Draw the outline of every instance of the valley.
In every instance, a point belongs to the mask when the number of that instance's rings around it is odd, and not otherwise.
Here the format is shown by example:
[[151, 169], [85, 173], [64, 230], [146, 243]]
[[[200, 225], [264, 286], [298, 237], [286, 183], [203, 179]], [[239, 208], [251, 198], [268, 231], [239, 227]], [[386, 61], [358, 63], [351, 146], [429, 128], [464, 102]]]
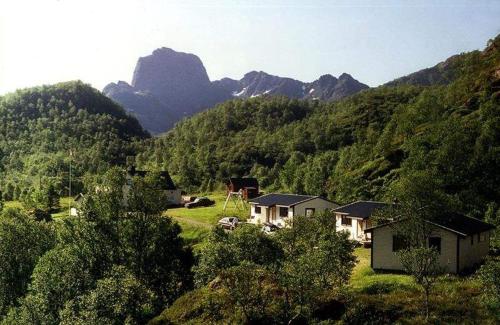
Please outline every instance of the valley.
[[[498, 323], [500, 300], [498, 288], [500, 233], [500, 36], [494, 37], [482, 49], [455, 55], [439, 63], [371, 89], [344, 72], [338, 78], [327, 74], [310, 83], [253, 70], [239, 79], [210, 80], [200, 57], [163, 47], [138, 60], [131, 84], [121, 81], [109, 84], [102, 92], [79, 80], [17, 90], [0, 98], [0, 324], [195, 324], [206, 323], [279, 324]], [[194, 194], [214, 200], [215, 205], [186, 208], [182, 196]], [[237, 217], [247, 222], [225, 230], [216, 225], [221, 217]], [[247, 202], [238, 209], [230, 202], [224, 212], [227, 191]], [[69, 205], [76, 209], [70, 216]]]

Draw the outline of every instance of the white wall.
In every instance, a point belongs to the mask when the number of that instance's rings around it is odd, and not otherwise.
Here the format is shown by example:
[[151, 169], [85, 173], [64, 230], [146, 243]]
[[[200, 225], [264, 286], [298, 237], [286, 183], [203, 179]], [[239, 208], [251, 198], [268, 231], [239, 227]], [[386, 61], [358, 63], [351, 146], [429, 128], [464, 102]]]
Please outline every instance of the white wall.
[[268, 209], [267, 207], [261, 206], [261, 213], [256, 213], [255, 211], [255, 207], [258, 205], [252, 204], [251, 203], [250, 213], [250, 217], [248, 220], [249, 223], [257, 224], [261, 224], [265, 222], [266, 222], [266, 213]]
[[473, 267], [474, 265], [482, 262], [487, 255], [489, 250], [490, 231], [481, 233], [484, 235], [484, 241], [478, 242], [478, 234], [474, 234], [474, 242], [471, 246], [471, 235], [460, 239], [460, 255], [459, 260], [460, 266], [460, 270]]
[[305, 212], [306, 208], [314, 208], [316, 214], [320, 213], [326, 210], [330, 210], [335, 208], [339, 206], [338, 205], [334, 203], [321, 198], [316, 198], [296, 205], [294, 207], [293, 215], [296, 216], [305, 216]]
[[349, 233], [349, 239], [354, 240], [356, 239], [356, 235], [357, 235], [356, 231], [358, 224], [358, 220], [354, 219], [352, 219], [352, 226], [342, 225], [342, 221], [341, 217], [343, 216], [336, 214], [336, 229], [338, 232], [343, 231]]
[[167, 201], [168, 199], [169, 203], [174, 204], [176, 205], [181, 204], [182, 198], [181, 192], [183, 192], [179, 189], [175, 189], [177, 190], [168, 190], [167, 193]]
[[[336, 204], [320, 198], [316, 198], [311, 200], [310, 200], [291, 207], [276, 205], [276, 218], [272, 223], [280, 227], [284, 227], [290, 222], [291, 222], [294, 216], [304, 216], [306, 208], [314, 208], [316, 213], [320, 213], [328, 209], [329, 210], [339, 206]], [[256, 204], [251, 204], [250, 213], [251, 218], [248, 219], [248, 222], [256, 224], [262, 223], [266, 222], [266, 213], [271, 213], [270, 208], [262, 206], [261, 209], [261, 213], [259, 214], [255, 212], [255, 208]], [[283, 207], [288, 209], [287, 217], [282, 218], [279, 214], [279, 209]], [[269, 215], [269, 216], [271, 220], [271, 216]]]
[[[279, 227], [285, 227], [288, 222], [290, 222], [290, 221], [293, 216], [293, 209], [292, 207], [276, 205], [276, 215], [274, 220], [271, 220], [271, 222]], [[280, 210], [281, 208], [285, 208], [288, 210], [286, 216], [287, 217], [281, 217], [280, 214]]]
[[[394, 230], [389, 226], [382, 227], [373, 229], [372, 238], [372, 256], [373, 263], [372, 267], [375, 269], [402, 270], [402, 266], [396, 253], [392, 251]], [[434, 232], [433, 236], [441, 237], [441, 252], [439, 260], [441, 265], [447, 272], [454, 273], [456, 272], [457, 235], [451, 232], [438, 228]]]

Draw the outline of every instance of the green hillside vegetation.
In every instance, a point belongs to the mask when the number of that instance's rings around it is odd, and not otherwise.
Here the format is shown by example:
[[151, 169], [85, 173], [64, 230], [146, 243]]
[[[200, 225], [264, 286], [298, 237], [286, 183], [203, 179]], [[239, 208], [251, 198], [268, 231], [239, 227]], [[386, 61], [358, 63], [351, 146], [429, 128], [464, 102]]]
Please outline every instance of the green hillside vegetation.
[[67, 195], [68, 191], [69, 154], [72, 150], [73, 188], [73, 194], [80, 190], [82, 184], [81, 177], [85, 174], [102, 173], [113, 165], [125, 163], [126, 156], [134, 154], [134, 141], [148, 137], [135, 118], [128, 116], [122, 108], [93, 88], [77, 81], [25, 89], [0, 97], [0, 175], [0, 186], [4, 200], [17, 200], [31, 195], [30, 191], [46, 187], [52, 184], [59, 195]]
[[257, 177], [265, 189], [291, 192], [324, 195], [343, 204], [358, 199], [392, 200], [390, 189], [401, 177], [416, 177], [433, 181], [446, 196], [451, 206], [456, 210], [482, 218], [490, 205], [496, 214], [500, 195], [498, 167], [500, 163], [500, 37], [496, 37], [484, 51], [477, 51], [456, 56], [441, 70], [447, 75], [435, 82], [435, 77], [408, 78], [398, 81], [395, 86], [384, 86], [367, 90], [336, 103], [326, 103], [267, 97], [229, 101], [181, 122], [172, 130], [161, 138], [148, 140], [146, 149], [138, 155], [137, 162], [143, 166], [161, 165], [168, 168], [180, 185], [187, 189], [203, 190], [233, 175], [251, 175]]
[[[362, 324], [397, 323], [498, 323], [500, 304], [500, 262], [497, 255], [500, 249], [500, 35], [483, 50], [457, 55], [441, 64], [333, 103], [295, 100], [282, 97], [263, 97], [229, 101], [185, 120], [162, 137], [152, 138], [122, 108], [89, 86], [77, 81], [26, 89], [0, 97], [0, 324], [143, 324], [153, 319], [152, 323], [196, 324], [203, 323], [286, 324], [324, 323]], [[434, 281], [428, 292], [415, 274], [377, 273], [369, 267], [369, 250], [356, 248], [345, 232], [338, 232], [331, 211], [311, 217], [293, 217], [293, 225], [268, 236], [257, 226], [244, 224], [229, 232], [213, 226], [222, 215], [223, 194], [214, 191], [228, 176], [255, 175], [264, 190], [322, 195], [340, 203], [369, 199], [401, 202], [395, 207], [412, 206], [411, 215], [433, 216], [447, 209], [482, 218], [498, 226], [492, 240], [492, 255], [474, 276], [426, 275]], [[183, 208], [166, 210], [167, 196], [158, 182], [157, 169], [168, 169], [178, 186], [189, 192], [215, 193], [216, 206], [190, 210]], [[73, 176], [72, 193], [86, 191], [78, 216], [68, 216], [70, 162]], [[123, 166], [132, 154], [138, 167], [153, 171], [146, 176], [126, 180]], [[424, 239], [398, 254], [427, 250], [436, 255]], [[249, 210], [237, 210], [231, 207], [226, 213], [244, 218]], [[130, 186], [125, 201], [123, 186]], [[415, 254], [417, 262], [429, 260]]]
[[83, 203], [78, 217], [65, 217], [57, 221], [39, 220], [33, 215], [12, 208], [4, 210], [0, 215], [0, 297], [0, 324], [144, 324], [192, 286], [191, 268], [193, 261], [191, 249], [185, 245], [180, 235], [181, 230], [178, 224], [162, 215], [167, 200], [154, 175], [133, 179], [126, 204], [123, 199], [122, 187], [126, 181], [123, 170], [114, 167], [95, 181], [85, 185], [94, 188], [107, 188], [98, 192], [89, 193]]
[[[496, 324], [495, 314], [499, 308], [497, 304], [490, 312], [484, 302], [484, 288], [480, 280], [475, 277], [466, 278], [454, 276], [443, 276], [439, 278], [432, 297], [432, 316], [427, 323], [422, 315], [420, 308], [422, 301], [421, 294], [411, 277], [403, 274], [375, 273], [370, 267], [370, 249], [358, 248], [353, 252], [358, 262], [352, 273], [350, 280], [339, 293], [334, 291], [319, 296], [314, 306], [313, 319], [308, 323], [345, 324], [388, 324], [392, 323], [413, 324], [453, 324], [466, 320], [471, 323]], [[229, 298], [225, 287], [219, 283], [222, 279], [207, 286], [198, 288], [183, 295], [160, 315], [153, 319], [152, 324], [240, 323], [245, 316], [242, 312], [242, 306], [233, 309], [223, 303], [234, 303]], [[265, 295], [265, 307], [272, 310], [269, 305], [276, 302]], [[267, 293], [271, 291], [264, 282], [259, 289]], [[267, 318], [267, 324], [280, 324], [279, 320]], [[248, 297], [248, 301], [255, 297], [255, 292], [249, 290], [253, 296]]]

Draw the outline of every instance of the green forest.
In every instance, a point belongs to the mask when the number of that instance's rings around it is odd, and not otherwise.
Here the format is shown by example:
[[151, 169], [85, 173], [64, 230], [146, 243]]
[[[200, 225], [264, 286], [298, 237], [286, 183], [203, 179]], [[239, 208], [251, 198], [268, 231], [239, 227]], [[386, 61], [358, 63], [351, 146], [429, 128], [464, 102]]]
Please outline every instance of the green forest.
[[377, 88], [365, 90], [342, 101], [331, 103], [291, 100], [283, 97], [259, 98], [229, 101], [181, 122], [172, 130], [162, 137], [146, 140], [146, 149], [137, 155], [137, 162], [144, 167], [161, 166], [168, 169], [183, 188], [203, 190], [234, 175], [257, 177], [265, 189], [288, 192], [323, 195], [340, 203], [347, 203], [357, 199], [391, 200], [390, 187], [402, 177], [420, 177], [436, 183], [457, 210], [481, 218], [489, 206], [498, 209], [500, 194], [498, 167], [500, 163], [500, 37], [489, 43], [485, 50], [462, 54], [451, 58], [437, 68], [417, 73]]
[[[436, 256], [421, 247], [412, 247], [403, 256], [408, 262], [407, 275], [376, 274], [368, 265], [367, 249], [356, 248], [343, 232], [336, 232], [335, 219], [328, 213], [308, 218], [297, 217], [293, 225], [269, 237], [258, 228], [247, 224], [230, 233], [214, 227], [200, 245], [193, 247], [181, 236], [183, 229], [169, 214], [156, 171], [168, 170], [177, 185], [188, 193], [209, 193], [219, 189], [229, 176], [255, 176], [265, 191], [320, 195], [342, 204], [363, 199], [406, 203], [458, 212], [493, 223], [498, 227], [491, 241], [492, 256], [500, 250], [500, 36], [495, 37], [483, 50], [457, 55], [435, 66], [335, 102], [294, 100], [284, 97], [261, 97], [231, 100], [179, 122], [170, 132], [152, 138], [134, 118], [100, 92], [79, 81], [19, 90], [0, 98], [0, 324], [196, 324], [215, 323], [274, 324], [303, 324], [455, 323], [465, 319], [492, 325], [500, 320], [500, 262], [494, 256], [471, 277], [443, 276], [437, 273], [412, 272], [411, 265], [415, 259], [432, 261]], [[52, 218], [60, 198], [81, 193], [86, 194], [77, 216]], [[153, 173], [126, 182], [125, 167], [131, 163]], [[428, 284], [432, 291], [432, 308], [424, 313], [420, 306]], [[8, 202], [21, 202], [21, 209], [4, 206]], [[122, 188], [131, 186], [125, 201]]]
[[80, 82], [68, 82], [55, 85], [25, 89], [0, 97], [0, 170], [1, 174], [0, 185], [3, 200], [17, 200], [28, 196], [33, 189], [52, 185], [60, 196], [68, 196], [69, 165], [72, 161], [74, 195], [82, 190], [82, 178], [87, 174], [102, 174], [113, 165], [124, 165], [127, 156], [132, 155], [136, 152], [134, 143], [149, 136], [134, 118], [127, 115], [122, 108], [93, 88]]

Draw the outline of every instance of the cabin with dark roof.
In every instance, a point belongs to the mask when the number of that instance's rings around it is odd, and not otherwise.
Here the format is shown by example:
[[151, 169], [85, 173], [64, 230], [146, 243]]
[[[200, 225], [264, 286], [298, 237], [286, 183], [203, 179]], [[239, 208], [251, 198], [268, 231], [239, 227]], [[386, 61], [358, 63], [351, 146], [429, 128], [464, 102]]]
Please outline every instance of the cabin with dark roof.
[[[159, 181], [161, 188], [165, 191], [167, 196], [168, 204], [174, 206], [181, 204], [182, 197], [182, 193], [181, 189], [177, 188], [174, 183], [168, 171], [161, 171], [157, 173], [160, 180]], [[134, 177], [146, 177], [150, 171], [136, 170], [135, 166], [130, 166], [127, 170], [127, 176], [126, 174], [127, 183], [126, 187], [131, 185]], [[125, 187], [124, 191], [125, 193], [129, 190]]]
[[[428, 246], [436, 248], [440, 254], [439, 261], [441, 266], [449, 273], [459, 273], [472, 268], [481, 263], [488, 254], [491, 232], [494, 226], [480, 220], [455, 213], [448, 213], [439, 218], [425, 221], [434, 227], [431, 235], [428, 239]], [[404, 244], [396, 234], [394, 229], [391, 225], [397, 222], [404, 222], [404, 219], [365, 229], [365, 233], [370, 233], [372, 241], [371, 250], [371, 267], [376, 270], [403, 270], [397, 251], [403, 248]]]
[[372, 222], [371, 218], [376, 212], [384, 209], [390, 206], [388, 203], [372, 201], [358, 201], [339, 207], [333, 210], [336, 216], [336, 226], [338, 231], [345, 231], [349, 233], [350, 239], [357, 241], [365, 245], [369, 245], [371, 241], [370, 233], [365, 233], [364, 230], [372, 226]]
[[225, 194], [241, 192], [243, 196], [243, 199], [247, 200], [252, 199], [259, 196], [259, 184], [257, 178], [247, 177], [239, 178], [235, 177], [231, 177], [226, 183], [227, 193]]
[[319, 196], [271, 193], [249, 200], [251, 206], [250, 217], [247, 222], [256, 224], [271, 223], [279, 227], [283, 227], [296, 216], [311, 216], [316, 213], [320, 213], [325, 210], [330, 210], [339, 206], [335, 203]]

